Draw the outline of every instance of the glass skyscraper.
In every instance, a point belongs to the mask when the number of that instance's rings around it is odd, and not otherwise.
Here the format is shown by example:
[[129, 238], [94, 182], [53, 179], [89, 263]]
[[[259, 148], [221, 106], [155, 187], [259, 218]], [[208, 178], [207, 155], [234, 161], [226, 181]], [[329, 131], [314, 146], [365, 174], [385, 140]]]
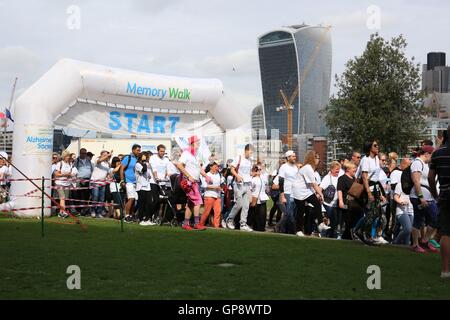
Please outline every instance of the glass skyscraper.
[[330, 91], [332, 56], [331, 32], [329, 28], [320, 26], [296, 25], [285, 27], [266, 33], [258, 38], [259, 59], [263, 94], [263, 110], [265, 126], [269, 136], [272, 129], [279, 129], [280, 134], [287, 134], [287, 111], [277, 112], [277, 108], [284, 103], [281, 98], [280, 89], [290, 98], [297, 86], [300, 86], [299, 94], [293, 102], [294, 107], [293, 114], [293, 134], [311, 134], [321, 136], [327, 135], [324, 120], [319, 119], [319, 112], [326, 107], [329, 100]]

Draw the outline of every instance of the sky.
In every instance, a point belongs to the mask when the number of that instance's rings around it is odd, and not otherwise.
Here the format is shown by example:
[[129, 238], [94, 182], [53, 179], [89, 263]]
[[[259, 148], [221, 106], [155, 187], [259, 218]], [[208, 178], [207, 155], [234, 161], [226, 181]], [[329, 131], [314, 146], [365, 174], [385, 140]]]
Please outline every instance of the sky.
[[450, 53], [450, 42], [445, 40], [450, 31], [448, 20], [450, 2], [431, 0], [426, 1], [412, 0], [369, 1], [359, 0], [328, 1], [324, 0], [307, 1], [299, 0], [138, 0], [116, 1], [88, 0], [33, 0], [25, 1], [0, 0], [0, 111], [9, 103], [14, 78], [18, 77], [16, 98], [61, 58], [70, 58], [95, 63], [145, 72], [179, 76], [220, 79], [227, 93], [237, 99], [250, 110], [262, 101], [261, 87], [257, 49], [257, 37], [273, 29], [283, 26], [304, 23], [312, 25], [323, 24], [332, 26], [333, 63], [332, 71], [333, 81], [331, 93], [336, 92], [333, 75], [342, 73], [348, 60], [362, 53], [371, 33], [378, 32], [387, 39], [402, 33], [408, 41], [407, 56], [416, 58], [417, 63], [426, 63], [426, 54], [431, 51], [441, 51]]

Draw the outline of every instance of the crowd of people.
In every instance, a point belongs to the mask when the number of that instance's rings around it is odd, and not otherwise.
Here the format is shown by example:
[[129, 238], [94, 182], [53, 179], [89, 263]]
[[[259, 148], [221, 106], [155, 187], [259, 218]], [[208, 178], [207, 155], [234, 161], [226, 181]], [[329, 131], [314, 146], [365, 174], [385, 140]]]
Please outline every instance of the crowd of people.
[[[411, 155], [400, 158], [395, 152], [383, 154], [377, 141], [371, 141], [365, 144], [361, 152], [355, 151], [346, 159], [330, 162], [326, 175], [320, 176], [318, 169], [321, 159], [315, 151], [309, 151], [302, 162], [298, 160], [294, 151], [288, 150], [280, 161], [278, 170], [268, 173], [263, 162], [253, 160], [253, 146], [247, 144], [243, 153], [230, 160], [223, 166], [216, 162], [203, 163], [198, 159], [199, 137], [193, 136], [188, 139], [189, 147], [185, 150], [174, 149], [169, 159], [164, 145], [159, 145], [155, 154], [141, 150], [141, 146], [134, 144], [130, 154], [113, 156], [113, 151], [102, 151], [97, 158], [85, 149], [81, 149], [78, 157], [68, 152], [53, 155], [52, 173], [55, 179], [56, 195], [60, 202], [59, 215], [64, 218], [70, 214], [79, 215], [90, 215], [97, 218], [108, 216], [130, 223], [136, 222], [143, 226], [150, 226], [167, 222], [180, 224], [184, 230], [203, 230], [208, 226], [214, 228], [238, 229], [245, 232], [260, 231], [271, 231], [299, 236], [311, 236], [360, 241], [368, 245], [394, 244], [408, 246], [416, 253], [435, 252], [441, 251], [448, 264], [442, 273], [448, 276], [449, 226], [449, 214], [439, 214], [438, 203], [444, 203], [449, 198], [450, 174], [445, 175], [450, 166], [450, 156], [434, 156], [440, 153], [447, 153], [447, 132], [442, 143], [436, 150], [431, 141], [426, 141]], [[77, 201], [91, 202], [90, 208], [71, 208]], [[112, 203], [110, 213], [105, 208], [105, 203]]]

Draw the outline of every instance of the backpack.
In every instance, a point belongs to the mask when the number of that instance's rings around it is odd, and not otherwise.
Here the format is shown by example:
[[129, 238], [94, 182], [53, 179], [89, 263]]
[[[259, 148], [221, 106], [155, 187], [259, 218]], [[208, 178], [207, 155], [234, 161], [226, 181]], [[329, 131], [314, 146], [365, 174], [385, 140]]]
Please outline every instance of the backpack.
[[323, 191], [324, 201], [328, 203], [332, 202], [334, 198], [336, 193], [336, 189], [332, 183], [332, 179], [330, 174], [330, 185], [324, 190]]
[[[404, 169], [401, 176], [401, 185], [403, 193], [404, 193], [407, 195], [409, 195], [411, 191], [414, 186], [411, 175], [411, 165]], [[422, 171], [423, 169], [423, 162], [422, 164]]]

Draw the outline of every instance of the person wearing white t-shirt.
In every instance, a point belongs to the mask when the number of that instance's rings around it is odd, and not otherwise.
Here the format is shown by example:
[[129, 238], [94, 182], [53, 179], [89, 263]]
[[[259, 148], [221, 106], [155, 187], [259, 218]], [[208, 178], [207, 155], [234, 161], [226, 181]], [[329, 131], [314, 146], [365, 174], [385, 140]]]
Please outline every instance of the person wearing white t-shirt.
[[253, 177], [251, 183], [252, 201], [250, 205], [253, 212], [254, 221], [253, 226], [253, 230], [263, 232], [265, 231], [265, 229], [267, 210], [266, 203], [269, 197], [266, 193], [266, 184], [265, 180], [261, 176], [262, 166], [256, 165], [252, 168]]
[[[306, 212], [306, 205], [312, 205], [312, 208], [309, 209], [309, 213], [307, 221], [305, 221], [304, 229], [304, 233], [308, 235], [312, 234], [312, 228], [315, 220], [317, 219], [317, 225], [320, 225], [323, 221], [321, 207], [322, 209], [323, 196], [322, 191], [317, 183], [314, 172], [320, 162], [320, 156], [314, 151], [310, 151], [306, 154], [303, 167], [299, 170], [296, 181], [293, 186], [293, 195], [298, 211], [298, 219], [301, 221]], [[303, 232], [301, 229], [296, 235], [303, 236]]]
[[278, 175], [280, 196], [279, 197], [279, 204], [280, 208], [283, 212], [280, 222], [278, 224], [277, 228], [281, 233], [285, 233], [294, 234], [297, 232], [295, 216], [295, 204], [293, 196], [293, 186], [297, 178], [297, 174], [299, 170], [296, 164], [297, 159], [294, 151], [290, 150], [285, 153], [285, 155], [287, 162], [282, 165], [279, 169]]
[[402, 229], [397, 236], [393, 242], [395, 244], [410, 245], [410, 241], [413, 224], [414, 216], [414, 208], [411, 202], [409, 197], [403, 192], [402, 188], [401, 183], [398, 183], [395, 188], [394, 193], [394, 200], [397, 204], [396, 209], [396, 221], [398, 221], [402, 228]]
[[[437, 216], [436, 212], [437, 208], [436, 202], [429, 189], [428, 175], [429, 173], [429, 165], [434, 148], [430, 146], [423, 146], [419, 151], [419, 156], [411, 163], [411, 177], [414, 185], [409, 196], [414, 208], [414, 216], [412, 236], [413, 241], [412, 248], [415, 252], [420, 253], [426, 252], [422, 247], [426, 248], [432, 252], [437, 252], [437, 250], [430, 242], [437, 227]], [[425, 235], [421, 240], [421, 245], [419, 243], [420, 230], [424, 224], [427, 228]]]
[[234, 178], [234, 182], [233, 187], [234, 189], [235, 203], [227, 219], [226, 225], [230, 229], [235, 229], [234, 218], [241, 209], [240, 230], [249, 232], [253, 231], [247, 224], [248, 213], [251, 196], [251, 182], [252, 178], [251, 176], [252, 162], [251, 158], [253, 151], [253, 145], [247, 144], [244, 150], [244, 155], [237, 156], [230, 165], [231, 169], [231, 173]]
[[200, 139], [195, 135], [188, 138], [189, 147], [182, 154], [177, 163], [177, 167], [184, 176], [181, 184], [186, 187], [187, 205], [186, 204], [185, 219], [182, 228], [185, 230], [193, 230], [190, 224], [190, 219], [193, 212], [194, 216], [194, 229], [199, 230], [205, 230], [206, 228], [200, 225], [200, 217], [199, 219], [200, 207], [203, 203], [203, 201], [200, 192], [200, 176], [206, 177], [206, 181], [210, 183], [210, 177], [207, 177], [205, 172], [202, 168], [200, 159], [198, 157], [198, 150], [200, 146]]
[[69, 151], [65, 150], [62, 154], [62, 160], [56, 165], [55, 176], [55, 185], [60, 202], [60, 209], [59, 216], [62, 218], [67, 218], [68, 214], [66, 211], [66, 201], [70, 196], [70, 188], [72, 184], [71, 180], [75, 178], [78, 173], [77, 169], [73, 167], [70, 161], [71, 156]]
[[152, 192], [152, 188], [155, 186], [152, 172], [151, 172], [149, 164], [149, 160], [150, 156], [148, 152], [142, 152], [138, 158], [137, 162], [135, 166], [136, 182], [136, 190], [138, 194], [139, 207], [138, 212], [139, 224], [142, 226], [152, 226], [156, 224], [151, 219], [155, 211], [155, 202]]
[[[373, 219], [377, 219], [372, 215], [377, 214], [377, 210], [371, 210], [371, 204], [375, 203], [376, 198], [381, 202], [385, 202], [384, 189], [380, 187], [380, 177], [382, 170], [379, 158], [379, 145], [377, 141], [366, 142], [364, 146], [364, 150], [365, 155], [361, 160], [356, 176], [362, 180], [365, 191], [367, 194], [367, 201], [365, 208], [365, 216], [361, 218], [356, 225], [354, 231], [357, 236], [361, 239], [364, 239], [364, 231], [366, 232], [366, 236], [369, 241], [372, 241], [376, 244], [384, 244], [388, 242], [378, 233], [376, 237], [372, 239], [371, 232], [368, 231], [372, 226]], [[378, 229], [380, 230], [384, 229], [386, 222], [385, 216], [383, 216], [381, 220], [381, 224]]]
[[[113, 151], [109, 152], [105, 150], [103, 150], [95, 163], [92, 173], [90, 182], [91, 192], [91, 202], [98, 202], [102, 203], [105, 202], [106, 182], [105, 180], [112, 171], [109, 161], [110, 161]], [[94, 204], [95, 207], [91, 209], [91, 216], [98, 218], [103, 218], [104, 206]]]
[[153, 173], [154, 181], [151, 186], [151, 190], [153, 199], [154, 212], [165, 212], [166, 208], [165, 202], [161, 200], [160, 195], [163, 191], [165, 195], [170, 195], [170, 174], [169, 172], [171, 164], [169, 159], [165, 155], [166, 151], [166, 147], [161, 144], [157, 146], [157, 154], [153, 154], [150, 158], [149, 163]]
[[[8, 180], [11, 176], [11, 171], [6, 161], [2, 158], [0, 158], [0, 187], [4, 188], [5, 189], [7, 185], [7, 178]], [[7, 154], [5, 153], [3, 153], [4, 158], [7, 159]]]
[[[323, 206], [324, 206], [327, 216], [330, 220], [330, 227], [328, 228], [322, 225], [322, 228], [328, 229], [327, 235], [332, 238], [337, 238], [337, 229], [338, 225], [341, 220], [340, 214], [340, 210], [338, 210], [338, 198], [337, 185], [341, 166], [339, 162], [335, 161], [330, 164], [330, 170], [326, 176], [322, 180], [320, 187], [324, 195], [329, 194], [330, 198], [324, 198]], [[328, 192], [324, 191], [328, 190]], [[333, 195], [333, 197], [330, 196]]]
[[210, 171], [206, 174], [210, 179], [210, 183], [207, 183], [206, 189], [204, 195], [204, 211], [201, 218], [200, 223], [203, 226], [205, 226], [207, 220], [212, 210], [214, 211], [213, 226], [215, 228], [220, 228], [221, 202], [221, 196], [222, 186], [224, 185], [225, 181], [221, 174], [219, 172], [219, 165], [215, 162], [210, 165]]

